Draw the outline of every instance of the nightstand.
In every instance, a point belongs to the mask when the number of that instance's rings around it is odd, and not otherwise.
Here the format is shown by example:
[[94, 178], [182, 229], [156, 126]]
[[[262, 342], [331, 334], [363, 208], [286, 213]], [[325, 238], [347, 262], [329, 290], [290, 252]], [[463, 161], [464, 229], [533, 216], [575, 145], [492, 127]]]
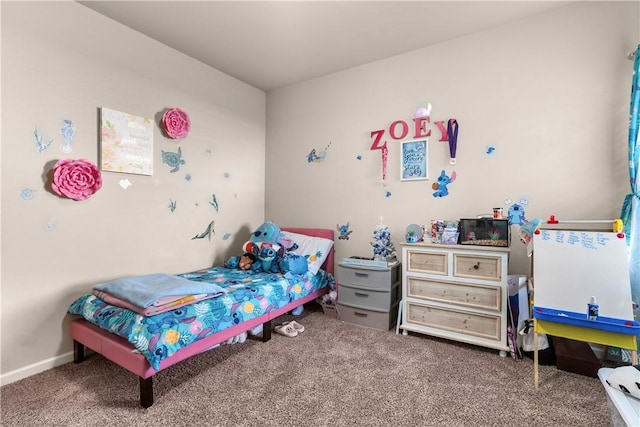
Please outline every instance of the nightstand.
[[338, 295], [337, 306], [340, 319], [352, 323], [379, 329], [388, 330], [395, 326], [397, 320], [398, 306], [402, 297], [401, 292], [401, 264], [397, 263], [389, 267], [372, 267], [339, 263], [337, 272], [338, 286]]

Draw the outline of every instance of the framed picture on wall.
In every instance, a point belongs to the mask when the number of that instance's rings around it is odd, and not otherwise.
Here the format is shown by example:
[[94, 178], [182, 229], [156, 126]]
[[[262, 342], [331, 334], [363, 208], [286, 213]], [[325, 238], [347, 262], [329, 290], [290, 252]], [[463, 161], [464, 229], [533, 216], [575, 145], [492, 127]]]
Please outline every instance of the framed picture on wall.
[[420, 180], [428, 179], [428, 139], [422, 139], [418, 140], [406, 141], [400, 143], [401, 154], [400, 158], [401, 162], [400, 168], [401, 172], [401, 181]]
[[102, 107], [100, 111], [101, 120], [100, 131], [100, 156], [101, 170], [106, 171], [145, 175], [153, 175], [153, 135], [154, 125], [153, 120]]

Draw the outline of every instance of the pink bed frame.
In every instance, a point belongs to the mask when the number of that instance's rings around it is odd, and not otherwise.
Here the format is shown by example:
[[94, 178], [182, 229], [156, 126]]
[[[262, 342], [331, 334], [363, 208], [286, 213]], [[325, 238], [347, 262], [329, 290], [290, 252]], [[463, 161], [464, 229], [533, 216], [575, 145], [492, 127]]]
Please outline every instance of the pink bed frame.
[[[153, 375], [162, 370], [192, 356], [207, 350], [257, 326], [263, 324], [262, 342], [270, 341], [272, 328], [271, 321], [301, 305], [314, 300], [328, 292], [328, 286], [269, 313], [234, 326], [207, 337], [180, 350], [170, 357], [161, 361], [159, 370], [153, 369], [143, 355], [134, 351], [134, 346], [125, 339], [99, 327], [81, 318], [71, 321], [71, 335], [74, 345], [74, 363], [82, 363], [85, 359], [85, 347], [89, 348], [138, 376], [140, 380], [140, 403], [142, 407], [147, 408], [153, 405]], [[321, 237], [334, 240], [334, 233], [332, 229], [307, 228], [284, 228], [281, 230], [317, 237]], [[332, 248], [322, 268], [329, 273], [334, 274], [334, 249]]]

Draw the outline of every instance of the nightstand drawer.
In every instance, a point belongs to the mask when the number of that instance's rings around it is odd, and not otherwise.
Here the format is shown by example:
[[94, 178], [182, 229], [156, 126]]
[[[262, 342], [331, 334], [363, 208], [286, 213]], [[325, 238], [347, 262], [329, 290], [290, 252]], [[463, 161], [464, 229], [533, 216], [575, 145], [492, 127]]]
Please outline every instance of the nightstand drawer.
[[340, 319], [347, 322], [384, 330], [388, 330], [395, 326], [397, 318], [397, 304], [388, 312], [379, 312], [346, 306], [338, 302], [337, 307], [339, 313]]
[[403, 262], [407, 263], [407, 270], [413, 272], [418, 272], [443, 275], [448, 275], [448, 254], [445, 252], [424, 252], [411, 250], [407, 250], [407, 259]]
[[337, 277], [340, 287], [344, 285], [350, 285], [364, 289], [373, 290], [380, 290], [389, 291], [394, 284], [400, 281], [400, 268], [397, 266], [387, 269], [368, 268], [361, 266], [349, 266], [339, 263]]
[[443, 330], [499, 341], [501, 341], [500, 326], [501, 317], [461, 311], [440, 307], [421, 305], [409, 302], [407, 304], [407, 319], [409, 322]]
[[497, 311], [501, 311], [501, 288], [497, 286], [471, 284], [462, 282], [451, 282], [441, 281], [412, 277], [407, 277], [408, 289], [408, 297], [412, 297], [417, 298], [461, 305]]
[[453, 276], [458, 277], [496, 281], [498, 282], [502, 281], [502, 270], [501, 257], [494, 256], [469, 255], [458, 253], [453, 253]]
[[400, 287], [398, 284], [390, 291], [385, 291], [371, 290], [353, 287], [347, 284], [342, 283], [339, 287], [338, 292], [338, 301], [346, 305], [364, 308], [376, 311], [389, 311], [394, 304], [399, 300], [398, 295]]

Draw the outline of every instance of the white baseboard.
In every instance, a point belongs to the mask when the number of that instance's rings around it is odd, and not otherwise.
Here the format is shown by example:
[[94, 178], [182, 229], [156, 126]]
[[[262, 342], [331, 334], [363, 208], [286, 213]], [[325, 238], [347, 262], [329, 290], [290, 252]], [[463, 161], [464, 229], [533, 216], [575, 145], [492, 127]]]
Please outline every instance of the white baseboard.
[[64, 354], [38, 362], [22, 368], [0, 375], [0, 385], [4, 386], [5, 385], [28, 377], [53, 368], [73, 361], [73, 352], [69, 352]]

